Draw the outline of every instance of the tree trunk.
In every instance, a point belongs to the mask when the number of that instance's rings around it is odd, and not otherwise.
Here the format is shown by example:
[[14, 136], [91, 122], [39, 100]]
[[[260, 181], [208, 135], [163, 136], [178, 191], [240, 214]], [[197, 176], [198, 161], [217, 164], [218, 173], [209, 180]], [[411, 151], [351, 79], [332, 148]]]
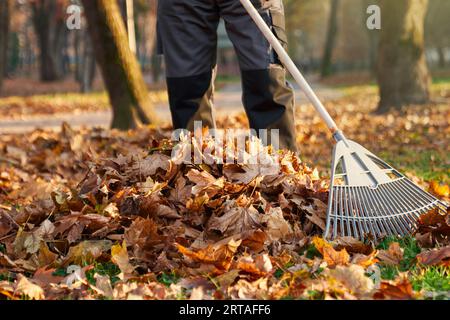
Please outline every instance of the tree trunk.
[[105, 0], [82, 0], [84, 7], [91, 37], [94, 47], [97, 62], [100, 67], [113, 109], [113, 118], [112, 127], [124, 130], [137, 127], [141, 124], [147, 124], [154, 123], [156, 119], [153, 107], [149, 99], [148, 92], [141, 71], [140, 67], [135, 56], [131, 51], [128, 44], [126, 29], [121, 16], [119, 7], [115, 1]]
[[91, 40], [88, 37], [85, 42], [83, 62], [81, 77], [80, 81], [81, 85], [81, 92], [84, 93], [91, 92], [92, 90], [93, 81], [95, 76], [95, 68], [96, 66], [94, 52]]
[[80, 82], [81, 82], [82, 76], [82, 52], [81, 48], [82, 44], [82, 38], [85, 33], [83, 32], [85, 31], [77, 30], [73, 30], [74, 34], [74, 40], [73, 44], [74, 50], [75, 70], [75, 81]]
[[136, 35], [135, 30], [134, 9], [134, 1], [132, 0], [126, 0], [126, 6], [127, 24], [128, 40], [131, 51], [132, 51], [135, 55], [137, 51], [136, 46]]
[[31, 3], [31, 5], [33, 16], [33, 22], [40, 52], [40, 68], [41, 80], [46, 82], [60, 80], [63, 75], [63, 65], [64, 61], [63, 54], [63, 50], [67, 33], [67, 28], [66, 28], [62, 13], [62, 8], [58, 2], [53, 0], [38, 0]]
[[328, 28], [326, 42], [322, 61], [321, 72], [322, 77], [326, 77], [332, 74], [332, 58], [338, 31], [338, 19], [337, 21], [339, 4], [340, 0], [331, 0], [331, 5], [329, 17]]
[[381, 113], [386, 112], [393, 108], [399, 108], [411, 104], [423, 104], [428, 102], [430, 98], [430, 89], [431, 79], [426, 62], [424, 48], [424, 22], [427, 8], [428, 0], [381, 0], [382, 22], [377, 67], [377, 75], [380, 92], [380, 102], [377, 112]]
[[4, 75], [5, 75], [7, 63], [7, 53], [9, 29], [11, 1], [0, 1], [0, 88], [1, 90]]
[[445, 68], [446, 64], [445, 53], [445, 49], [442, 47], [438, 47], [437, 50], [439, 59], [438, 62], [440, 68]]

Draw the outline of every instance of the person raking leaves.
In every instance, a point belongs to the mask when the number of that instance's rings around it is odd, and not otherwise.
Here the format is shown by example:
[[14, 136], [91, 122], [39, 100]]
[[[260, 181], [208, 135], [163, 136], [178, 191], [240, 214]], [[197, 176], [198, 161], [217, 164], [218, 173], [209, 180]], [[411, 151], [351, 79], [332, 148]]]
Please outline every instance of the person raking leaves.
[[[174, 129], [185, 129], [193, 131], [195, 121], [201, 121], [203, 127], [216, 128], [213, 103], [214, 83], [216, 73], [217, 29], [221, 17], [224, 21], [227, 33], [235, 49], [241, 72], [243, 92], [243, 104], [249, 120], [250, 127], [258, 133], [260, 129], [279, 129], [279, 147], [296, 152], [294, 117], [294, 90], [286, 79], [286, 71], [271, 46], [246, 12], [239, 0], [163, 0], [158, 3], [158, 52], [164, 55], [170, 108]], [[283, 0], [251, 0], [280, 42], [287, 46]]]

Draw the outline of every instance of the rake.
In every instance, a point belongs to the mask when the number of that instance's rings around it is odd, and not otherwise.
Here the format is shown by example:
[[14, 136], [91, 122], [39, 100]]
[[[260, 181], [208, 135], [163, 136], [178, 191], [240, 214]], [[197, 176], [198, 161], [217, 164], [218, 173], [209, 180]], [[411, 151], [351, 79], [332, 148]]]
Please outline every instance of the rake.
[[417, 231], [419, 216], [436, 208], [439, 213], [446, 214], [448, 205], [422, 189], [391, 166], [357, 143], [347, 139], [334, 121], [283, 47], [277, 38], [256, 9], [249, 0], [239, 0], [274, 49], [280, 60], [299, 85], [327, 125], [337, 143], [333, 151], [330, 187], [326, 227], [324, 238], [332, 238], [350, 236], [355, 238], [364, 239], [369, 237], [377, 239], [387, 236], [403, 236]]

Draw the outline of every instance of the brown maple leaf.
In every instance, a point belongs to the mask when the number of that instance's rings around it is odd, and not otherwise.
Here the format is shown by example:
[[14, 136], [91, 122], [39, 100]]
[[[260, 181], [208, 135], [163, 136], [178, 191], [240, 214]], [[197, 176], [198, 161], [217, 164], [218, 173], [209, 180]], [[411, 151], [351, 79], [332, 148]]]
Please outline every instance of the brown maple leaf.
[[245, 207], [241, 207], [236, 205], [235, 201], [231, 201], [225, 204], [225, 213], [220, 216], [212, 216], [209, 220], [207, 226], [207, 230], [215, 230], [220, 232], [226, 237], [244, 232], [261, 228], [261, 220], [262, 218], [258, 211], [253, 207], [251, 206], [247, 208]]

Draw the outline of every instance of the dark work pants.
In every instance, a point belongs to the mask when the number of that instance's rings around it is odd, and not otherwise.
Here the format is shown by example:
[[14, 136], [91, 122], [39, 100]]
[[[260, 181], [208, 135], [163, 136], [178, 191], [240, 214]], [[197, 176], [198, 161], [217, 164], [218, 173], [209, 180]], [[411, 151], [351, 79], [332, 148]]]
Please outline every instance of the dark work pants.
[[[262, 129], [278, 129], [280, 136], [280, 147], [296, 151], [294, 119], [294, 91], [286, 80], [286, 72], [279, 62], [271, 47], [238, 0], [160, 0], [158, 8], [158, 48], [165, 58], [170, 108], [174, 129], [184, 129], [193, 130], [194, 121], [202, 121], [202, 125], [215, 128], [213, 100], [217, 45], [217, 29], [220, 18], [224, 19], [227, 32], [235, 48], [241, 71], [243, 90], [243, 104], [249, 119], [250, 127], [258, 132]], [[287, 45], [285, 30], [284, 11], [282, 0], [251, 0], [283, 45]]]

